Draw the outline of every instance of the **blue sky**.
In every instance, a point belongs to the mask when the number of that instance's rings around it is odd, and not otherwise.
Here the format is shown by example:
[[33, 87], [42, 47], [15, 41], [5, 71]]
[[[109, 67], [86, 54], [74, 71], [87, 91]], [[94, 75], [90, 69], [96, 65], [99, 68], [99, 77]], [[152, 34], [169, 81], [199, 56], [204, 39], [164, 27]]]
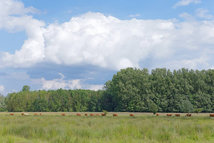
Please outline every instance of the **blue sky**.
[[33, 0], [0, 0], [0, 93], [5, 95], [8, 93], [21, 90], [23, 85], [29, 85], [34, 90], [45, 89], [45, 90], [62, 88], [67, 89], [101, 89], [106, 81], [111, 80], [112, 76], [122, 68], [131, 67], [155, 69], [153, 68], [164, 67], [172, 69], [178, 69], [183, 67], [191, 69], [208, 69], [213, 68], [214, 40], [214, 0], [110, 0], [106, 1], [94, 0], [47, 0], [43, 1]]

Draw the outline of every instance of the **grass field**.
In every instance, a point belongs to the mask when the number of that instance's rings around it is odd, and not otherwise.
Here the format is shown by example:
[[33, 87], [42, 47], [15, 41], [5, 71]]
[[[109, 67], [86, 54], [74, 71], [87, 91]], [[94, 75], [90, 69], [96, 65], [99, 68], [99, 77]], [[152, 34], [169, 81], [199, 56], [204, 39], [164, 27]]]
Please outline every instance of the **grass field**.
[[83, 116], [79, 117], [74, 113], [64, 113], [67, 115], [62, 117], [61, 113], [42, 113], [42, 116], [34, 116], [34, 113], [29, 113], [29, 116], [21, 116], [21, 113], [16, 113], [12, 116], [7, 113], [0, 113], [0, 143], [214, 143], [214, 118], [210, 118], [207, 114], [194, 114], [193, 117], [185, 117], [183, 113], [180, 117], [166, 117], [164, 113], [157, 117], [149, 113], [141, 114], [134, 113], [135, 117], [129, 117], [129, 113], [118, 113], [119, 117], [112, 117], [112, 113], [109, 113], [107, 117], [98, 116], [88, 117]]

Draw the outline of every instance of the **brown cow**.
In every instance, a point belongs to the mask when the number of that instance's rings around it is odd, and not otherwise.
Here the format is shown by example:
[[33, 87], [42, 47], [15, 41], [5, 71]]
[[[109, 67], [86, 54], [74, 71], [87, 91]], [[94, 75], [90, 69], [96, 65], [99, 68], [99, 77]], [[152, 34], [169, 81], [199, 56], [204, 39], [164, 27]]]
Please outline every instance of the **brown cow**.
[[186, 114], [187, 117], [191, 117], [193, 115], [189, 113]]

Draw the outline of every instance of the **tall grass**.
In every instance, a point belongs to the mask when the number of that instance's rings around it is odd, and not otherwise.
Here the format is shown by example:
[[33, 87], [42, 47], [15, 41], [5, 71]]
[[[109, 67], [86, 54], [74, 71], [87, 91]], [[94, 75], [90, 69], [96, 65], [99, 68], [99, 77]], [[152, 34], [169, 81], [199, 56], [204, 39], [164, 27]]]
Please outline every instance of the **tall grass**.
[[47, 115], [41, 116], [23, 116], [17, 115], [13, 116], [7, 115], [0, 115], [0, 142], [3, 143], [143, 143], [203, 143], [214, 143], [214, 119], [207, 117], [190, 117], [192, 118], [184, 117], [168, 117], [164, 116], [160, 117], [153, 116], [131, 117], [126, 117], [122, 116], [116, 117], [110, 116], [106, 117], [98, 116], [89, 116], [85, 117], [85, 116], [80, 117], [76, 116]]

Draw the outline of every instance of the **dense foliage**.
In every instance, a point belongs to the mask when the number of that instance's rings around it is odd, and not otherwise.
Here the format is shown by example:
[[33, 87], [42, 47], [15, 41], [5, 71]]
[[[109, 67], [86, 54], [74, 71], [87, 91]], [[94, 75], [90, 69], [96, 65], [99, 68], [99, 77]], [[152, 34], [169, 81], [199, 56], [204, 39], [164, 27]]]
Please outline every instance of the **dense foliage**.
[[166, 69], [155, 69], [150, 72], [146, 69], [138, 69], [128, 68], [122, 70], [115, 75], [114, 75], [112, 80], [106, 83], [106, 88], [105, 97], [109, 104], [106, 108], [113, 111], [124, 111], [147, 112], [149, 111], [154, 113], [158, 111], [159, 112], [214, 112], [214, 70], [201, 70], [203, 71], [183, 69], [171, 71]]
[[53, 112], [64, 111], [103, 111], [101, 110], [113, 111], [148, 112], [154, 112], [152, 113], [161, 112], [214, 112], [214, 70], [193, 70], [183, 69], [171, 71], [163, 68], [161, 69], [155, 69], [150, 72], [146, 69], [140, 69], [126, 68], [128, 69], [123, 69], [113, 76], [111, 81], [106, 82], [104, 90], [100, 91], [82, 90], [62, 90], [64, 89], [45, 91], [30, 91], [30, 87], [26, 86], [23, 87], [22, 91], [15, 93], [9, 93], [6, 99], [0, 98], [1, 110], [5, 109], [9, 111], [49, 111]]
[[103, 91], [80, 90], [66, 90], [61, 89], [54, 91], [55, 90], [46, 91], [40, 90], [42, 91], [30, 91], [22, 90], [21, 92], [15, 93], [11, 93], [6, 97], [5, 102], [7, 106], [7, 110], [9, 111], [18, 112], [26, 111], [31, 112], [56, 112], [63, 111], [61, 112], [82, 111], [101, 111], [101, 107], [100, 102], [101, 96], [103, 93]]

